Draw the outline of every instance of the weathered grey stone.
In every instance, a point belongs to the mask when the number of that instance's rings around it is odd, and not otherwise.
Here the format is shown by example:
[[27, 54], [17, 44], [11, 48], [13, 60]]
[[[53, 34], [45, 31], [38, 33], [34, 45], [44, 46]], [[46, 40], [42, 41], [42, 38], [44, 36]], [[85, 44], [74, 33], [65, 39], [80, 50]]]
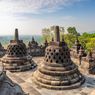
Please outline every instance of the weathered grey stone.
[[13, 72], [19, 71], [23, 71], [31, 69], [32, 69], [37, 65], [32, 61], [32, 57], [27, 55], [27, 51], [26, 46], [23, 42], [22, 40], [19, 40], [18, 29], [16, 29], [15, 32], [15, 36], [14, 40], [11, 40], [10, 43], [7, 48], [7, 52], [5, 56], [2, 58], [1, 59], [1, 65], [3, 63], [6, 70], [9, 70]]
[[48, 45], [47, 40], [45, 41], [44, 46], [41, 45], [40, 47], [36, 41], [35, 40], [33, 36], [32, 38], [32, 42], [31, 40], [28, 44], [28, 49], [27, 50], [29, 55], [34, 56], [32, 57], [39, 56], [44, 56], [45, 54], [45, 49], [47, 46]]
[[0, 64], [0, 95], [25, 95], [25, 94], [21, 88], [20, 86], [15, 83], [8, 77], [7, 76], [5, 71], [3, 71], [3, 68]]
[[6, 51], [0, 42], [0, 57], [4, 56], [4, 55]]
[[[46, 49], [45, 55], [44, 62], [38, 69], [34, 74], [34, 82], [39, 85], [46, 88], [51, 89], [59, 89], [57, 90], [66, 89], [71, 89], [76, 88], [81, 86], [79, 85], [82, 85], [85, 79], [84, 78], [80, 72], [79, 72], [77, 67], [72, 61], [70, 57], [70, 53], [69, 48], [68, 48], [66, 43], [65, 43], [63, 39], [61, 43], [60, 38], [58, 35], [60, 35], [59, 33], [59, 29], [55, 29], [57, 33], [56, 32], [56, 37], [57, 37], [55, 41], [51, 41], [49, 46]], [[54, 27], [57, 28], [59, 27]]]

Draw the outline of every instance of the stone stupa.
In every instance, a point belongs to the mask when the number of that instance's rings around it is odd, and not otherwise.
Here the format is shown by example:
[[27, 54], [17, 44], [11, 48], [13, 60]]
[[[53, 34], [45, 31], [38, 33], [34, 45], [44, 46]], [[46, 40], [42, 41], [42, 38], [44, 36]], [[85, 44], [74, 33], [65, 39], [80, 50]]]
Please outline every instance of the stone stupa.
[[95, 75], [95, 59], [92, 55], [92, 51], [89, 51], [87, 56], [87, 60], [89, 63], [89, 68], [88, 69], [90, 74], [91, 74]]
[[3, 68], [2, 64], [0, 64], [0, 95], [28, 95], [26, 94], [25, 94], [20, 86], [12, 81], [6, 74], [6, 73]]
[[5, 53], [6, 51], [0, 42], [0, 57], [2, 57]]
[[77, 35], [76, 38], [75, 43], [72, 48], [73, 49], [71, 49], [74, 53], [79, 54], [79, 52], [81, 45], [79, 41]]
[[32, 61], [32, 57], [27, 55], [27, 51], [26, 46], [23, 42], [23, 40], [19, 40], [18, 29], [15, 29], [15, 36], [14, 40], [11, 40], [9, 46], [8, 44], [6, 55], [2, 58], [1, 59], [1, 63], [5, 64], [4, 65], [4, 68], [7, 70], [14, 72], [19, 71], [25, 71], [31, 69], [32, 69], [37, 65]]
[[34, 74], [33, 81], [38, 85], [45, 88], [50, 89], [58, 90], [67, 89], [73, 89], [79, 87], [83, 84], [85, 80], [83, 76], [79, 71], [77, 66], [73, 63], [70, 57], [70, 52], [68, 47], [66, 46], [68, 45], [64, 42], [64, 38], [61, 42], [60, 39], [59, 26], [55, 26], [54, 30], [55, 34], [55, 41], [51, 41], [49, 45], [46, 49], [45, 56], [43, 63], [38, 69], [38, 70], [34, 72]]
[[44, 56], [44, 51], [43, 47], [39, 46], [39, 45], [37, 41], [35, 41], [34, 37], [32, 37], [32, 41], [29, 41], [28, 46], [28, 54], [29, 54], [34, 57], [39, 56]]

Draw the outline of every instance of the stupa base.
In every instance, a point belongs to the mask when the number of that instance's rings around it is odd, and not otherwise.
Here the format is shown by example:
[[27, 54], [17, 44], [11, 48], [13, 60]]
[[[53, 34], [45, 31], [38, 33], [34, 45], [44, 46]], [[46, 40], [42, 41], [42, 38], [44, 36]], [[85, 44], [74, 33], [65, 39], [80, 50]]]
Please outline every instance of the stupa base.
[[69, 85], [70, 86], [56, 86], [45, 84], [34, 79], [32, 80], [36, 83], [35, 84], [39, 85], [39, 86], [47, 89], [56, 90], [67, 90], [79, 88], [85, 81], [84, 77], [82, 80], [77, 83]]
[[41, 87], [54, 90], [63, 90], [74, 89], [80, 87], [85, 81], [85, 79], [81, 74], [79, 78], [76, 78], [69, 81], [70, 80], [63, 80], [63, 77], [59, 76], [50, 76], [46, 75], [42, 77], [41, 75], [40, 77], [40, 73], [36, 73], [35, 71], [34, 76], [33, 78], [32, 78], [35, 83], [36, 84], [40, 86]]
[[9, 70], [11, 72], [18, 72], [27, 71], [33, 69], [38, 65], [34, 64], [28, 64], [20, 66], [10, 66], [9, 64], [5, 65], [4, 63], [4, 66], [5, 70]]

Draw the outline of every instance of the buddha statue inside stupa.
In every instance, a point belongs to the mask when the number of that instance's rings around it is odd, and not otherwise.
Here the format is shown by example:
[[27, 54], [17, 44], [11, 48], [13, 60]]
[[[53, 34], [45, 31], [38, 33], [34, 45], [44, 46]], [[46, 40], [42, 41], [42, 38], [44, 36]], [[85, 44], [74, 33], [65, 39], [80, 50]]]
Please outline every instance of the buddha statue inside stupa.
[[11, 40], [7, 48], [7, 50], [6, 55], [2, 58], [1, 59], [1, 63], [4, 64], [5, 69], [13, 72], [20, 71], [24, 71], [35, 68], [36, 64], [32, 61], [32, 57], [27, 54], [27, 51], [26, 46], [23, 42], [23, 40], [20, 40], [19, 37], [18, 33], [18, 29], [15, 29], [15, 35], [14, 40]]
[[33, 36], [32, 39], [33, 40], [28, 43], [28, 54], [34, 57], [37, 56], [43, 56], [45, 51], [44, 52], [44, 48], [37, 43], [37, 40], [36, 42]]
[[15, 83], [7, 76], [5, 71], [4, 70], [2, 65], [0, 63], [0, 95], [26, 95], [23, 91], [22, 89], [19, 85]]
[[85, 80], [83, 76], [78, 69], [78, 68], [73, 62], [70, 57], [70, 51], [67, 45], [64, 40], [64, 37], [61, 42], [60, 39], [60, 37], [59, 26], [55, 26], [54, 30], [55, 34], [55, 40], [53, 40], [51, 41], [46, 49], [45, 53], [45, 57], [43, 63], [39, 66], [38, 70], [34, 72], [33, 79], [34, 83], [35, 83], [40, 86], [48, 89], [61, 90], [67, 89], [71, 89], [79, 87], [83, 84]]

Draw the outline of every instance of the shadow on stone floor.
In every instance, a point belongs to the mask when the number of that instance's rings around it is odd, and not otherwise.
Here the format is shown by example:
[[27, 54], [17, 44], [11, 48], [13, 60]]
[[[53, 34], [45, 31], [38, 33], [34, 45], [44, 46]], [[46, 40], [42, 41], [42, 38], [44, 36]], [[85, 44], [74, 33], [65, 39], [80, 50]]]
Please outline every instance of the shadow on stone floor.
[[90, 76], [86, 75], [84, 76], [85, 78], [85, 84], [84, 82], [83, 87], [91, 88], [95, 88], [95, 77], [94, 76]]

